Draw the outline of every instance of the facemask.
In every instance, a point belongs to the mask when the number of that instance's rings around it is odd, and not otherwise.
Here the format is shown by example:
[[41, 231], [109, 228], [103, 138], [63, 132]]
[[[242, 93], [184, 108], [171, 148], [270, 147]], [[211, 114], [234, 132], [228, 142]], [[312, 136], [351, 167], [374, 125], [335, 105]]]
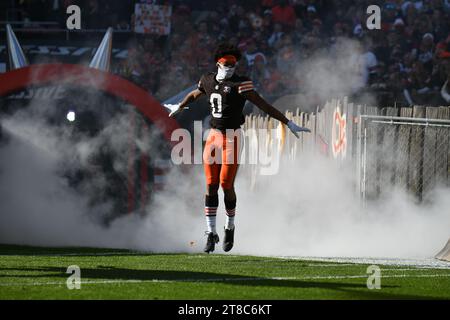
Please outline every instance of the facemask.
[[218, 66], [218, 70], [216, 79], [219, 81], [222, 81], [229, 78], [233, 76], [234, 72], [235, 72], [236, 66], [232, 67], [228, 67], [224, 66], [219, 63]]

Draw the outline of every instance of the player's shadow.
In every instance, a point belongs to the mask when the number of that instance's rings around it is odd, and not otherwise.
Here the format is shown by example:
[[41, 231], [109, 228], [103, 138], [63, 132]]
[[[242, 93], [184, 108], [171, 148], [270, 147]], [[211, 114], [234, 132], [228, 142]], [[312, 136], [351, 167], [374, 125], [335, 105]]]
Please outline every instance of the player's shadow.
[[[369, 290], [365, 287], [365, 280], [361, 283], [353, 283], [341, 281], [333, 282], [325, 280], [319, 280], [311, 281], [291, 279], [274, 279], [268, 278], [204, 272], [179, 271], [163, 270], [145, 270], [118, 268], [107, 266], [99, 266], [96, 268], [81, 268], [81, 277], [83, 281], [95, 283], [122, 282], [160, 282], [212, 283], [223, 283], [227, 285], [265, 287], [280, 287], [304, 289], [315, 289], [334, 290], [348, 293], [352, 297], [360, 299], [368, 298], [371, 299], [424, 299], [423, 296], [418, 296], [399, 294], [386, 293], [381, 291]], [[0, 274], [0, 280], [2, 277], [15, 278], [50, 278], [59, 277], [66, 280], [69, 275], [64, 268], [54, 267], [24, 267], [22, 268], [0, 268], [0, 271], [8, 271], [7, 274]], [[22, 272], [42, 272], [38, 275], [27, 275]], [[398, 286], [384, 285], [383, 288], [398, 288]], [[23, 274], [18, 275], [14, 275], [12, 271], [19, 271]], [[432, 297], [425, 297], [431, 299], [440, 299]]]

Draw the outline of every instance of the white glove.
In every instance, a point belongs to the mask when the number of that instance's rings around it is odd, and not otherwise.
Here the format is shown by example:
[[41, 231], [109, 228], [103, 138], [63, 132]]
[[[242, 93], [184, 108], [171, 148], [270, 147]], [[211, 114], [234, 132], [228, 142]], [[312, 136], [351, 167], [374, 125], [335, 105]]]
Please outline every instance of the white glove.
[[303, 127], [301, 127], [296, 124], [292, 121], [289, 121], [287, 124], [288, 127], [294, 135], [298, 138], [299, 138], [298, 132], [311, 132], [310, 129]]
[[169, 117], [173, 117], [174, 115], [178, 113], [184, 109], [189, 109], [185, 107], [186, 108], [181, 109], [180, 107], [180, 104], [164, 104], [164, 107], [168, 109], [170, 113], [169, 112]]

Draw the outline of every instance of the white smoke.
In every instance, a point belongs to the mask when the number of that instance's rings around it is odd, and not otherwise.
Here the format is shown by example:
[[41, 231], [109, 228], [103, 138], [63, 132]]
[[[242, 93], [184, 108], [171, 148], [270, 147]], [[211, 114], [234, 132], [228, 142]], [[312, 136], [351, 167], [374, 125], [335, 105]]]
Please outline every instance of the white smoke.
[[[319, 155], [306, 155], [293, 164], [284, 163], [279, 174], [261, 182], [255, 190], [250, 190], [244, 164], [236, 182], [238, 201], [236, 223], [236, 244], [232, 253], [260, 255], [329, 256], [395, 257], [407, 258], [432, 257], [447, 240], [450, 223], [448, 190], [437, 190], [432, 205], [417, 205], [400, 191], [392, 192], [392, 196], [363, 208], [354, 190], [354, 183], [351, 170]], [[94, 213], [86, 197], [79, 194], [69, 187], [59, 171], [63, 150], [71, 148], [70, 139], [64, 140], [64, 135], [57, 136], [48, 128], [28, 122], [22, 123], [15, 120], [3, 121], [4, 128], [14, 136], [13, 141], [1, 150], [0, 156], [2, 200], [0, 204], [0, 242], [9, 243], [54, 246], [84, 246], [128, 248], [160, 252], [201, 252], [205, 240], [203, 233], [206, 228], [203, 215], [204, 181], [201, 166], [193, 166], [189, 173], [183, 173], [176, 168], [170, 173], [166, 191], [158, 193], [148, 209], [149, 214], [143, 218], [139, 214], [124, 215], [107, 227], [103, 227], [90, 217]], [[217, 228], [221, 232], [225, 216], [221, 194]], [[83, 141], [86, 150], [95, 147], [100, 136]], [[88, 186], [93, 189], [104, 187], [101, 181], [93, 180], [96, 186]], [[117, 149], [127, 141], [119, 139], [115, 141]], [[222, 252], [219, 245], [216, 252]], [[100, 205], [108, 206], [107, 202]]]
[[304, 76], [306, 92], [313, 92], [320, 95], [323, 100], [342, 95], [345, 96], [361, 88], [365, 80], [364, 75], [364, 67], [362, 59], [363, 52], [359, 43], [349, 39], [339, 38], [333, 48], [321, 51], [317, 53], [305, 63], [301, 64], [297, 71]]
[[[125, 184], [127, 171], [129, 138], [124, 129], [128, 123], [125, 116], [117, 116], [96, 136], [90, 138], [86, 136], [74, 141], [69, 129], [49, 126], [36, 117], [30, 119], [25, 112], [2, 121], [2, 127], [9, 137], [9, 142], [0, 149], [0, 191], [2, 198], [0, 205], [0, 242], [9, 243], [62, 246], [69, 245], [119, 247], [140, 246], [134, 237], [143, 223], [137, 214], [128, 215], [124, 212], [116, 212], [125, 216], [117, 220], [108, 228], [100, 225], [98, 217], [112, 210], [111, 199], [100, 197], [102, 189], [107, 188], [108, 181], [97, 168], [88, 168], [91, 164], [89, 160], [98, 149], [106, 145], [114, 155], [114, 168], [116, 172], [123, 173]], [[75, 189], [69, 185], [65, 173], [81, 168], [88, 170], [93, 176], [79, 187]], [[145, 229], [152, 238], [161, 228], [155, 226], [155, 230]], [[101, 200], [93, 206], [91, 199], [98, 196]], [[149, 239], [146, 248], [152, 248], [154, 243]], [[180, 209], [174, 207], [171, 219]], [[150, 142], [136, 143], [150, 147]], [[154, 222], [151, 216], [146, 222]], [[162, 238], [161, 244], [169, 243]]]
[[369, 76], [369, 67], [371, 62], [367, 58], [367, 53], [369, 49], [364, 47], [359, 41], [341, 37], [339, 37], [332, 46], [321, 49], [316, 49], [313, 55], [305, 59], [300, 59], [298, 63], [290, 69], [300, 81], [299, 90], [300, 94], [295, 95], [294, 102], [282, 98], [276, 102], [276, 106], [284, 110], [286, 104], [291, 108], [296, 108], [300, 107], [303, 112], [315, 111], [318, 106], [324, 105], [326, 101], [338, 98], [350, 97], [357, 93], [359, 104], [375, 105], [376, 100], [374, 96], [368, 93], [361, 94], [361, 90], [367, 84]]
[[[43, 120], [53, 107], [36, 105], [38, 100], [30, 106], [36, 110], [43, 107], [39, 113], [17, 113], [14, 117], [2, 120], [2, 127], [12, 139], [0, 149], [0, 243], [7, 243], [52, 246], [88, 246], [126, 248], [162, 252], [201, 252], [205, 241], [204, 232], [206, 228], [203, 213], [205, 183], [201, 166], [191, 166], [188, 173], [176, 168], [169, 174], [165, 191], [157, 193], [148, 207], [146, 216], [124, 213], [107, 227], [100, 225], [95, 217], [97, 213], [111, 210], [109, 199], [102, 199], [93, 207], [89, 198], [108, 186], [101, 174], [77, 191], [70, 187], [62, 172], [74, 170], [80, 165], [89, 166], [89, 157], [106, 143], [115, 153], [114, 169], [126, 177], [128, 140], [125, 134], [129, 124], [125, 116], [112, 118], [96, 137], [82, 137], [74, 143], [70, 132], [49, 125]], [[355, 191], [352, 170], [315, 154], [305, 155], [294, 163], [284, 163], [279, 174], [262, 181], [254, 191], [249, 188], [245, 165], [240, 170], [236, 182], [238, 200], [236, 222], [236, 243], [232, 253], [259, 255], [334, 256], [395, 257], [401, 258], [431, 257], [443, 246], [449, 237], [450, 223], [448, 190], [436, 190], [432, 204], [418, 206], [400, 191], [393, 191], [390, 196], [363, 208]], [[319, 54], [311, 65], [317, 67], [302, 71], [308, 74], [306, 87], [310, 92], [323, 93], [323, 99], [334, 93], [346, 94], [361, 83], [362, 78], [349, 72], [354, 57], [361, 53], [356, 46], [349, 44], [331, 59]], [[223, 238], [224, 207], [221, 193], [218, 217], [218, 230]], [[138, 146], [149, 149], [154, 136], [150, 134], [147, 141], [137, 141]], [[222, 252], [219, 245], [216, 252]]]
[[400, 257], [404, 258], [431, 257], [439, 251], [448, 239], [449, 235], [450, 223], [448, 190], [435, 190], [435, 202], [430, 205], [415, 205], [411, 198], [398, 189], [380, 201], [370, 202], [364, 208], [355, 191], [351, 168], [341, 166], [332, 160], [316, 155], [309, 155], [290, 165], [285, 166], [277, 177], [272, 177], [254, 193], [239, 189], [239, 208], [236, 251], [248, 254], [311, 256]]

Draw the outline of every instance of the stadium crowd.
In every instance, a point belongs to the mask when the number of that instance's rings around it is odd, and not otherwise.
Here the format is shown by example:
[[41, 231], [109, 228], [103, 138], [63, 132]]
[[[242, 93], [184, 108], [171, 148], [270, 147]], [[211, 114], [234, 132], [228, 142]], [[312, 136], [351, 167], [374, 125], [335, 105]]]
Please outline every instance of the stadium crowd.
[[[407, 104], [445, 104], [439, 91], [450, 76], [450, 3], [444, 0], [424, 1], [364, 1], [342, 0], [333, 1], [313, 0], [253, 0], [242, 2], [230, 1], [200, 6], [190, 5], [185, 2], [175, 3], [172, 21], [173, 32], [166, 42], [160, 42], [150, 39], [134, 44], [128, 62], [138, 74], [143, 74], [149, 88], [163, 99], [197, 82], [201, 74], [214, 69], [211, 54], [219, 40], [228, 39], [244, 51], [244, 58], [240, 65], [241, 71], [250, 74], [259, 91], [268, 97], [301, 92], [303, 79], [300, 73], [292, 72], [298, 64], [306, 62], [318, 52], [326, 52], [332, 55], [335, 44], [343, 37], [353, 39], [361, 44], [361, 72], [367, 73], [363, 90], [376, 94], [381, 105], [396, 102]], [[381, 30], [366, 30], [367, 6], [377, 3], [382, 9]]]
[[[169, 97], [197, 82], [201, 74], [215, 68], [211, 56], [217, 43], [226, 39], [237, 45], [245, 54], [239, 66], [240, 70], [251, 76], [258, 90], [267, 97], [274, 97], [292, 93], [301, 93], [304, 79], [293, 71], [299, 63], [308, 63], [309, 59], [319, 52], [331, 55], [341, 39], [348, 38], [359, 43], [361, 72], [365, 74], [363, 88], [358, 91], [368, 91], [377, 95], [379, 103], [384, 105], [393, 103], [438, 105], [446, 103], [440, 90], [450, 77], [450, 0], [333, 0], [266, 0], [226, 1], [186, 0], [161, 1], [149, 0], [123, 1], [89, 0], [16, 0], [22, 16], [34, 20], [46, 20], [49, 11], [55, 13], [73, 3], [89, 9], [83, 24], [85, 28], [102, 28], [112, 25], [119, 30], [133, 30], [133, 4], [139, 2], [173, 5], [171, 33], [167, 36], [135, 35], [128, 44], [129, 53], [127, 59], [117, 67], [117, 71], [138, 81], [160, 99]], [[367, 6], [375, 4], [381, 8], [381, 30], [367, 30]]]

